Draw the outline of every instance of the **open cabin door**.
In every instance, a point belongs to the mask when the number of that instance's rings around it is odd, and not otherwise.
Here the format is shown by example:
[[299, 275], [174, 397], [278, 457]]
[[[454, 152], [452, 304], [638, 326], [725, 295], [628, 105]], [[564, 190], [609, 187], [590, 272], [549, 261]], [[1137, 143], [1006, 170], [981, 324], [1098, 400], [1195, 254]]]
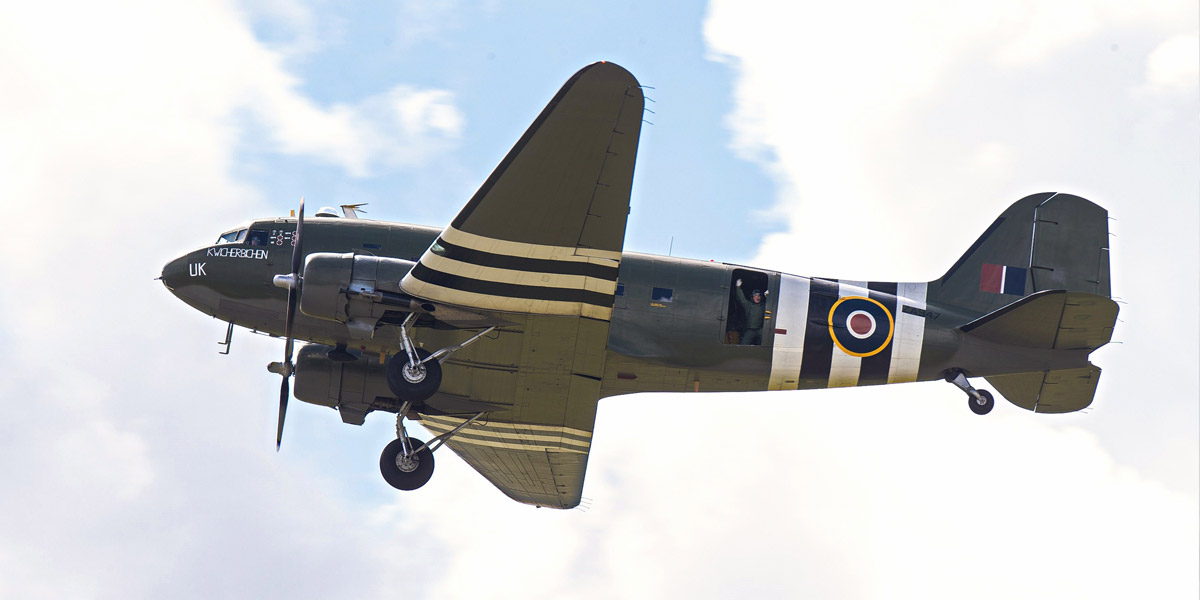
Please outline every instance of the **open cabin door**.
[[773, 316], [776, 297], [771, 291], [778, 288], [778, 277], [763, 271], [748, 269], [740, 267], [732, 267], [728, 270], [727, 297], [724, 302], [725, 314], [721, 341], [728, 345], [760, 346], [764, 345], [769, 346], [773, 337]]

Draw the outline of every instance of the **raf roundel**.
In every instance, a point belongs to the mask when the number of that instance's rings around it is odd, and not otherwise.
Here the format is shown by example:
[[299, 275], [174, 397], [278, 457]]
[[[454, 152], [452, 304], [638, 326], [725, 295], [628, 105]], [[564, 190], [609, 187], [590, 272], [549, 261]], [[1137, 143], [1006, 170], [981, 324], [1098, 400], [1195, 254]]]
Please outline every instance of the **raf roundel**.
[[867, 357], [877, 354], [887, 347], [893, 337], [894, 329], [894, 318], [890, 311], [880, 302], [866, 297], [850, 296], [841, 298], [834, 303], [829, 314], [829, 330], [834, 343], [847, 354], [858, 357]]

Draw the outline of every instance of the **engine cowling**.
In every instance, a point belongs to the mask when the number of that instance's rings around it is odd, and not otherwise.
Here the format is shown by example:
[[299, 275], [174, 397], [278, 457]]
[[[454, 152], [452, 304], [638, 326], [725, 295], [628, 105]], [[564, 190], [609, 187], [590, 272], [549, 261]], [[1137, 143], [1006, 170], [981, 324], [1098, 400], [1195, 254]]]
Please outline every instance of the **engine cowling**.
[[364, 356], [352, 361], [342, 362], [331, 360], [327, 354], [333, 347], [317, 344], [309, 344], [299, 350], [295, 364], [294, 396], [301, 401], [337, 409], [344, 422], [361, 425], [367, 413], [377, 409], [395, 411], [398, 404], [387, 384], [384, 364], [369, 362]]
[[372, 326], [385, 309], [381, 307], [377, 310], [372, 304], [383, 304], [403, 310], [415, 310], [415, 301], [400, 290], [399, 282], [416, 263], [406, 260], [349, 253], [312, 253], [307, 256], [303, 271], [303, 289], [298, 307], [302, 313], [311, 317], [350, 324], [357, 319]]

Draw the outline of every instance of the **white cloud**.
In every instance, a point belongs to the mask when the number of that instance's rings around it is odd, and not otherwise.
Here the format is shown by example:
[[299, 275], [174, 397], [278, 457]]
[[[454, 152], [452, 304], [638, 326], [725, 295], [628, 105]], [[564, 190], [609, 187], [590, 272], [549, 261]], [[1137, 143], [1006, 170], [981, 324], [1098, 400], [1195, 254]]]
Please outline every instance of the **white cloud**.
[[386, 569], [411, 580], [411, 567], [396, 566], [385, 551], [394, 543], [357, 526], [341, 487], [313, 488], [321, 473], [271, 449], [277, 384], [260, 367], [278, 356], [279, 346], [239, 334], [234, 361], [216, 362], [211, 332], [222, 328], [173, 299], [154, 278], [168, 259], [218, 234], [212, 223], [231, 224], [265, 212], [259, 191], [232, 175], [246, 122], [255, 122], [266, 135], [266, 150], [310, 157], [360, 175], [382, 167], [423, 164], [451, 145], [463, 122], [448, 92], [402, 86], [352, 104], [323, 107], [300, 94], [299, 81], [285, 70], [281, 54], [257, 42], [239, 12], [226, 3], [107, 3], [100, 5], [5, 4], [0, 10], [0, 192], [8, 227], [0, 240], [0, 331], [5, 339], [0, 384], [7, 411], [0, 423], [0, 466], [7, 491], [0, 499], [0, 597], [179, 597], [384, 595], [371, 573]]
[[280, 71], [273, 74], [280, 80], [277, 85], [254, 89], [257, 98], [251, 104], [256, 115], [271, 126], [272, 136], [285, 153], [314, 156], [341, 166], [354, 176], [367, 176], [376, 164], [391, 167], [422, 165], [452, 147], [463, 126], [463, 117], [453, 105], [451, 93], [440, 90], [421, 90], [401, 85], [354, 105], [337, 104], [325, 110], [296, 93], [297, 81]]
[[[862, 442], [863, 448], [887, 448], [904, 462], [847, 459], [837, 448], [837, 468], [866, 479], [855, 505], [872, 515], [883, 534], [849, 543], [869, 558], [892, 552], [896, 570], [885, 561], [863, 564], [870, 580], [912, 584], [902, 546], [953, 573], [980, 574], [947, 549], [971, 548], [1020, 565], [1023, 578], [971, 587], [952, 578], [923, 582], [933, 597], [997, 589], [997, 596], [1041, 595], [1029, 582], [1045, 582], [1048, 596], [1098, 595], [1118, 598], [1135, 590], [1137, 570], [1162, 559], [1176, 570], [1160, 596], [1195, 596], [1197, 528], [1190, 518], [1174, 525], [1169, 518], [1149, 525], [1167, 538], [1140, 537], [1154, 506], [1170, 506], [1175, 519], [1197, 510], [1200, 437], [1196, 404], [1197, 316], [1196, 180], [1200, 179], [1194, 33], [1196, 6], [1164, 2], [1134, 7], [1102, 2], [1032, 2], [980, 8], [931, 1], [897, 6], [714, 3], [704, 29], [709, 47], [735, 71], [735, 109], [729, 121], [734, 148], [762, 164], [778, 184], [774, 214], [787, 228], [765, 238], [755, 263], [807, 275], [895, 281], [936, 279], [1008, 204], [1029, 193], [1058, 190], [1083, 195], [1110, 209], [1115, 293], [1125, 300], [1115, 346], [1095, 355], [1106, 374], [1089, 415], [1053, 419], [1017, 412], [980, 439], [989, 449], [974, 448], [971, 439], [952, 443], [919, 407], [924, 398], [913, 388], [886, 388], [864, 392], [908, 408], [882, 420], [910, 434], [908, 442]], [[939, 452], [977, 452], [981, 473], [918, 453], [930, 437], [942, 441]], [[960, 484], [997, 500], [981, 523], [970, 523], [968, 510], [941, 503], [944, 496], [971, 506]], [[896, 498], [895, 472], [932, 497], [927, 506], [901, 492], [895, 513], [881, 505]], [[1006, 460], [1036, 461], [1026, 450], [1029, 441], [1059, 469], [1011, 469]], [[1035, 549], [1052, 555], [1089, 579], [1058, 579]], [[1140, 550], [1134, 555], [1112, 550], [1108, 535]], [[1166, 314], [1177, 315], [1168, 334], [1154, 324]], [[870, 430], [878, 415], [871, 411], [853, 426]], [[1171, 382], [1148, 378], [1145, 373], [1170, 373]], [[1089, 473], [1080, 479], [1065, 456]], [[1160, 293], [1166, 281], [1176, 282], [1171, 293]], [[936, 385], [927, 394], [952, 395]]]
[[1197, 591], [1195, 568], [1200, 552], [1194, 543], [1200, 524], [1196, 503], [1117, 464], [1090, 431], [1031, 420], [1026, 412], [1003, 405], [986, 419], [944, 405], [937, 384], [910, 385], [927, 399], [901, 402], [879, 390], [839, 390], [739, 396], [731, 424], [730, 396], [644, 395], [602, 401], [585, 494], [592, 501], [589, 510], [564, 513], [502, 503], [477, 512], [478, 497], [501, 497], [465, 467], [440, 455], [436, 480], [418, 494], [400, 498], [375, 521], [399, 538], [436, 539], [447, 554], [429, 581], [432, 597], [546, 597], [565, 594], [585, 598], [728, 597], [732, 595], [845, 597], [1126, 597], [1139, 592], [1161, 597], [1188, 597]]
[[[930, 1], [916, 4], [838, 5], [713, 3], [706, 24], [706, 39], [714, 57], [735, 66], [735, 109], [728, 122], [736, 151], [763, 163], [776, 180], [780, 195], [775, 214], [796, 233], [770, 236], [761, 257], [790, 257], [776, 267], [815, 275], [810, 259], [821, 256], [825, 268], [852, 278], [934, 278], [953, 261], [945, 246], [919, 245], [909, 254], [886, 253], [865, 267], [852, 254], [824, 252], [828, 239], [809, 230], [813, 223], [838, 223], [844, 213], [881, 215], [879, 219], [858, 219], [854, 226], [860, 238], [881, 239], [916, 233], [931, 217], [969, 200], [983, 210], [959, 213], [961, 230], [946, 232], [960, 253], [1006, 204], [1047, 185], [1071, 184], [1077, 194], [1108, 187], [1099, 181], [1118, 172], [1101, 168], [1097, 148], [1123, 149], [1117, 143], [1138, 131], [1154, 111], [1125, 103], [1130, 92], [1127, 56], [1155, 37], [1140, 30], [1170, 31], [1195, 11], [1177, 3], [1160, 3], [1134, 15], [1097, 2], [1078, 12], [1074, 3], [1014, 3], [992, 6]], [[1004, 145], [1026, 159], [994, 162], [982, 172], [976, 158]], [[1050, 44], [1036, 31], [1075, 31], [1083, 20], [1087, 27]], [[1122, 41], [1121, 51], [1112, 51], [1108, 40]], [[1041, 149], [1047, 156], [1035, 159], [1029, 148]], [[1044, 142], [1049, 131], [1054, 131], [1053, 148]], [[1004, 60], [1015, 53], [1027, 58]], [[930, 265], [921, 272], [912, 265]]]
[[1147, 84], [1154, 89], [1187, 91], [1200, 85], [1200, 34], [1194, 32], [1187, 35], [1175, 36], [1161, 43], [1147, 58]]

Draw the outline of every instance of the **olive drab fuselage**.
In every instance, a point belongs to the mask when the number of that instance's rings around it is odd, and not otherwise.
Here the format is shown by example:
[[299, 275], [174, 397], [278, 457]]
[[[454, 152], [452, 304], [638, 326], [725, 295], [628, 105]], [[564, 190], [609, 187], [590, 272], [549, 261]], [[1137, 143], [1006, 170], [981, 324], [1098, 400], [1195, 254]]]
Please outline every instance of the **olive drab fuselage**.
[[[893, 383], [941, 378], [959, 349], [958, 328], [976, 315], [927, 303], [925, 283], [852, 282], [797, 276], [736, 265], [628, 252], [622, 254], [601, 396], [647, 391], [685, 392], [782, 390]], [[268, 232], [266, 239], [251, 247], [249, 239], [204, 247], [172, 261], [163, 271], [164, 284], [191, 306], [224, 322], [282, 337], [287, 291], [271, 285], [273, 276], [288, 271], [294, 218], [256, 221], [239, 229]], [[438, 236], [437, 228], [358, 219], [313, 218], [305, 222], [305, 254], [327, 252], [390, 257], [415, 262]], [[381, 326], [369, 337], [353, 335], [343, 323], [297, 315], [296, 338], [328, 345], [345, 343], [371, 360], [401, 351], [399, 338]], [[756, 282], [767, 295], [761, 345], [738, 345], [735, 336], [738, 306], [732, 294], [748, 292], [750, 283], [737, 288], [737, 279]], [[419, 327], [412, 336], [422, 345], [438, 346], [474, 332]], [[989, 372], [1020, 372], [1044, 356], [1022, 358], [1019, 354], [1001, 352], [990, 364]]]
[[[1074, 412], [1092, 404], [1101, 372], [1087, 357], [1110, 340], [1119, 307], [1110, 299], [1106, 210], [1078, 196], [1051, 193], [1028, 196], [1011, 205], [940, 279], [927, 282], [869, 282], [798, 276], [745, 266], [606, 250], [600, 256], [562, 255], [557, 247], [491, 239], [464, 231], [328, 216], [305, 220], [296, 270], [292, 276], [294, 219], [261, 220], [222, 234], [217, 242], [171, 261], [163, 269], [162, 282], [186, 304], [233, 325], [284, 338], [290, 290], [296, 292], [292, 337], [310, 343], [267, 369], [282, 375], [280, 433], [292, 375], [295, 399], [336, 409], [343, 422], [361, 425], [373, 411], [396, 413], [402, 451], [393, 443], [381, 455], [381, 472], [392, 487], [414, 489], [428, 479], [432, 455], [405, 435], [404, 419], [416, 419], [513, 500], [565, 509], [579, 504], [598, 398], [640, 392], [767, 391], [874, 385], [946, 379], [967, 394], [969, 409], [982, 416], [995, 405], [991, 392], [973, 387], [968, 378], [983, 377], [1014, 406], [1045, 413]], [[746, 332], [759, 322], [744, 302], [748, 290], [763, 291], [761, 342]]]

